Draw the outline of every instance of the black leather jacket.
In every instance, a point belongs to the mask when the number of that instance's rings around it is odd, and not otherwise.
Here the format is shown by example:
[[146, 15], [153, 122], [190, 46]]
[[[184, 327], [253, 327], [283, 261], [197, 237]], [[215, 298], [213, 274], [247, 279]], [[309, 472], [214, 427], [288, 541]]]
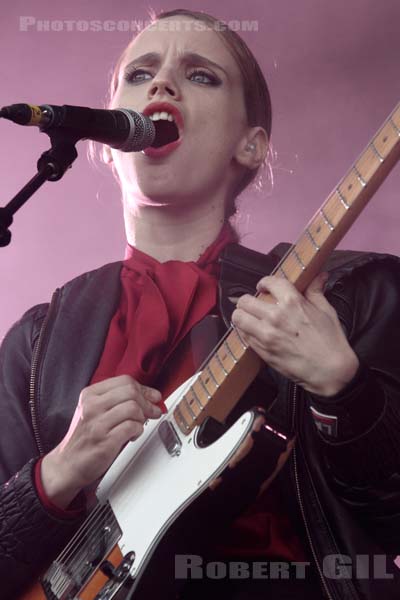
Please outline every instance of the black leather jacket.
[[[400, 590], [400, 578], [392, 560], [400, 551], [400, 261], [392, 256], [351, 252], [335, 252], [329, 263], [330, 278], [326, 288], [329, 301], [333, 304], [352, 345], [363, 365], [355, 379], [337, 396], [327, 399], [313, 397], [267, 367], [268, 376], [273, 378], [279, 391], [272, 415], [276, 425], [287, 431], [298, 431], [298, 441], [282, 477], [293, 518], [297, 517], [321, 578], [322, 595], [336, 600], [398, 598]], [[32, 479], [33, 466], [39, 454], [48, 452], [64, 437], [73, 415], [80, 392], [89, 383], [102, 351], [110, 320], [119, 304], [119, 275], [121, 263], [113, 263], [76, 278], [54, 293], [51, 303], [37, 306], [28, 311], [6, 336], [0, 352], [0, 482], [0, 569], [2, 598], [17, 598], [17, 592], [65, 543], [80, 524], [80, 519], [59, 519], [46, 512], [36, 494]], [[275, 266], [289, 246], [281, 244], [266, 256], [231, 243], [221, 256], [220, 309], [228, 326], [233, 306], [230, 297], [254, 292], [256, 283]], [[310, 412], [310, 403], [320, 411], [337, 416], [340, 434], [334, 439], [318, 431]], [[380, 558], [375, 559], [375, 576], [366, 577], [360, 566], [366, 560], [359, 555], [385, 555], [384, 570]], [[350, 578], [328, 570], [333, 564], [359, 564], [358, 576]]]

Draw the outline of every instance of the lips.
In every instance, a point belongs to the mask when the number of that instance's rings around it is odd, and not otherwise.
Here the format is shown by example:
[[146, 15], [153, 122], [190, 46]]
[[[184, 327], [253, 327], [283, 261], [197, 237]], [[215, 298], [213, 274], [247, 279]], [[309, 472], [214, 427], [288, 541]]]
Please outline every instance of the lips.
[[164, 111], [170, 113], [174, 118], [176, 124], [178, 128], [179, 135], [181, 138], [184, 128], [184, 122], [183, 117], [181, 113], [178, 108], [171, 104], [167, 102], [153, 102], [146, 106], [142, 113], [147, 116], [154, 114], [156, 112], [162, 112]]
[[178, 147], [181, 143], [183, 138], [184, 122], [183, 116], [177, 107], [167, 102], [152, 102], [142, 111], [145, 116], [153, 115], [156, 112], [167, 112], [173, 116], [178, 130], [178, 139], [159, 147], [150, 147], [143, 150], [144, 154], [150, 157], [161, 157], [167, 155]]

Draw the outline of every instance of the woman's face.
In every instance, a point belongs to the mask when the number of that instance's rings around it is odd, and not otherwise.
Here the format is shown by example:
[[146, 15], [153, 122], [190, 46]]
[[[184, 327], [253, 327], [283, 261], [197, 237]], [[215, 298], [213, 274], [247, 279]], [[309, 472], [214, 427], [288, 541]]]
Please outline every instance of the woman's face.
[[121, 107], [143, 112], [150, 103], [166, 102], [179, 110], [183, 119], [182, 142], [171, 152], [163, 156], [148, 156], [143, 153], [125, 153], [112, 150], [113, 159], [123, 184], [128, 202], [162, 205], [176, 205], [199, 201], [205, 197], [224, 197], [233, 176], [234, 154], [247, 129], [247, 121], [240, 73], [235, 61], [217, 33], [211, 30], [199, 30], [204, 24], [187, 17], [172, 17], [156, 22], [141, 33], [130, 46], [121, 66], [118, 87], [112, 103], [112, 108]]

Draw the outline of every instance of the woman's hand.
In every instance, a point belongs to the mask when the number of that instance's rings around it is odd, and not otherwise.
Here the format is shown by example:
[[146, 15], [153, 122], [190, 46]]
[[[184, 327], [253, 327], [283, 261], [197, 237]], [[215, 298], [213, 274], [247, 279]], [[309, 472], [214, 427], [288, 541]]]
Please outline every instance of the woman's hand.
[[161, 400], [161, 395], [158, 391], [140, 384], [128, 375], [121, 375], [89, 386], [82, 390], [69, 430], [60, 444], [43, 459], [41, 466], [41, 477], [45, 492], [52, 502], [62, 508], [67, 507], [81, 489], [91, 484], [104, 474], [127, 442], [136, 439], [143, 431], [143, 425], [146, 419], [161, 417], [161, 409], [154, 404]]
[[232, 316], [232, 322], [237, 327], [245, 342], [269, 365], [310, 392], [323, 396], [331, 396], [339, 392], [355, 376], [359, 363], [357, 356], [348, 343], [335, 311], [323, 295], [323, 289], [327, 275], [323, 272], [312, 281], [303, 296], [289, 281], [272, 276], [263, 277], [256, 288], [261, 292], [269, 292], [275, 300], [274, 304], [246, 294], [239, 299], [237, 307]]

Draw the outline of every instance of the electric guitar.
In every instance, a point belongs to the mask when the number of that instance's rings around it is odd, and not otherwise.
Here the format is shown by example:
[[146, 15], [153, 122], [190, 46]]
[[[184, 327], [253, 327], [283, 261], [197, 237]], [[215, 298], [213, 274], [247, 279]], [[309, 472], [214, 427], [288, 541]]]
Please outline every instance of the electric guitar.
[[[161, 540], [170, 535], [171, 525], [179, 523], [178, 517], [195, 502], [201, 502], [201, 496], [212, 497], [209, 485], [228, 469], [240, 449], [246, 446], [254, 429], [268, 426], [252, 411], [245, 412], [223, 435], [207, 446], [201, 442], [201, 430], [209, 416], [222, 424], [260, 370], [261, 360], [243, 341], [235, 328], [230, 328], [196, 374], [180, 385], [165, 401], [168, 412], [157, 421], [148, 421], [140, 438], [125, 447], [102, 479], [96, 492], [98, 504], [78, 532], [40, 580], [20, 600], [68, 599], [91, 600], [149, 596], [140, 592], [141, 582], [150, 571], [151, 560], [160, 547]], [[327, 258], [343, 237], [400, 157], [400, 103], [317, 212], [273, 272], [274, 276], [290, 280], [301, 293], [322, 268]], [[262, 300], [272, 301], [269, 295], [257, 294]], [[271, 432], [278, 438], [279, 432]]]

